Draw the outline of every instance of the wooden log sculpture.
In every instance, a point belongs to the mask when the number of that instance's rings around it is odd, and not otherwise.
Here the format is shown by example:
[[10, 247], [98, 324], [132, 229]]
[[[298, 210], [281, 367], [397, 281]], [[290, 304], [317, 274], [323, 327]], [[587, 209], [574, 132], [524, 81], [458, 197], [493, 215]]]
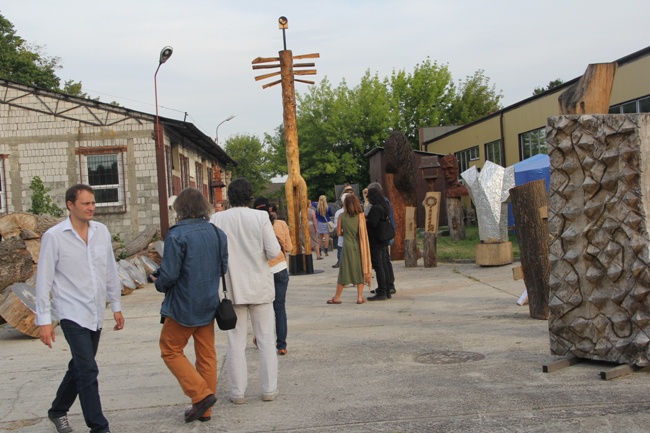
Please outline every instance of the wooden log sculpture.
[[[24, 334], [34, 338], [38, 338], [40, 330], [38, 325], [36, 325], [36, 315], [35, 292], [34, 288], [24, 283], [15, 283], [7, 288], [8, 293], [5, 299], [0, 305], [0, 315], [13, 327]], [[53, 309], [53, 326], [58, 324], [56, 311]]]
[[[405, 267], [412, 267], [417, 266], [418, 251], [415, 236], [415, 230], [407, 230], [407, 227], [416, 227], [416, 177], [415, 157], [413, 148], [404, 134], [400, 130], [391, 134], [384, 143], [384, 148], [386, 160], [385, 168], [386, 176], [386, 193], [393, 207], [396, 227], [395, 241], [391, 248], [391, 259], [396, 260], [405, 260]], [[414, 210], [407, 212], [409, 207]]]
[[549, 117], [547, 137], [551, 167], [551, 179], [549, 191], [550, 271], [549, 329], [551, 352], [556, 355], [644, 366], [650, 365], [650, 255], [648, 246], [650, 242], [650, 178], [647, 174], [650, 163], [650, 114], [602, 115], [583, 115]]
[[[310, 84], [315, 84], [311, 81], [295, 78], [296, 75], [316, 75], [316, 69], [298, 70], [293, 69], [301, 67], [313, 67], [315, 63], [294, 63], [294, 59], [313, 58], [319, 58], [319, 53], [293, 56], [291, 51], [286, 49], [286, 38], [285, 40], [285, 50], [279, 52], [279, 58], [263, 58], [259, 57], [253, 60], [253, 69], [267, 69], [280, 67], [280, 71], [255, 77], [256, 81], [280, 75], [280, 79], [262, 86], [266, 88], [281, 83], [282, 89], [283, 116], [288, 172], [288, 176], [285, 187], [288, 221], [293, 248], [290, 254], [289, 268], [291, 274], [313, 273], [313, 263], [307, 213], [307, 203], [308, 199], [306, 183], [300, 172], [298, 136], [296, 122], [296, 106], [294, 81]], [[280, 26], [284, 34], [284, 29], [288, 28], [288, 23], [285, 17], [280, 17]], [[279, 61], [279, 63], [267, 64], [266, 63]], [[302, 228], [302, 236], [299, 235]]]
[[585, 73], [577, 82], [562, 93], [558, 99], [561, 114], [607, 114], [609, 109], [609, 103], [615, 75], [617, 67], [616, 63], [590, 64]]
[[549, 235], [547, 219], [548, 214], [546, 188], [544, 180], [536, 180], [510, 189], [510, 194], [515, 222], [517, 239], [520, 247], [520, 255], [524, 281], [527, 291], [530, 314], [532, 318], [544, 320], [548, 319], [548, 303], [549, 289], [548, 282], [550, 270], [549, 259]]
[[446, 207], [448, 226], [450, 237], [453, 241], [465, 240], [465, 233], [464, 214], [461, 202], [461, 198], [468, 195], [468, 191], [466, 187], [459, 182], [459, 168], [457, 158], [451, 153], [440, 158], [440, 165], [443, 172], [447, 184]]

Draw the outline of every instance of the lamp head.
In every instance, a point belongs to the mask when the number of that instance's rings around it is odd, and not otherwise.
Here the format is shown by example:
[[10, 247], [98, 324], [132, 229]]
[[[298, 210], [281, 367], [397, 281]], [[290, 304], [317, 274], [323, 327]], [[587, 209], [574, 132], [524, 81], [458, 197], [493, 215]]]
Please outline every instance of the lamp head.
[[234, 114], [230, 115], [227, 119], [226, 117], [225, 121], [229, 121], [233, 119], [235, 117], [236, 117], [237, 114]]
[[288, 20], [285, 16], [281, 16], [278, 20], [279, 25], [279, 29], [288, 29]]
[[166, 62], [171, 56], [173, 52], [173, 48], [170, 46], [166, 46], [161, 50], [160, 54], [159, 63], [162, 64]]

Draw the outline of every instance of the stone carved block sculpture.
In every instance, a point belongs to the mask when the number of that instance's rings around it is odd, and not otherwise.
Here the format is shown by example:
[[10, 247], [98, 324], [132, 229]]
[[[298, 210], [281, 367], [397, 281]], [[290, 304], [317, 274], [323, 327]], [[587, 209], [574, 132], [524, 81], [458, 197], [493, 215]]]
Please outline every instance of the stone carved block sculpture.
[[648, 217], [650, 207], [650, 114], [631, 114], [627, 115], [573, 115], [548, 118], [547, 137], [551, 167], [551, 183], [549, 191], [550, 270], [549, 333], [552, 354], [642, 366], [649, 365], [650, 337], [650, 284]]
[[483, 266], [504, 265], [513, 262], [512, 245], [508, 242], [507, 223], [507, 201], [509, 197], [509, 190], [515, 186], [514, 177], [514, 167], [505, 168], [487, 160], [480, 173], [474, 166], [460, 174], [467, 186], [470, 197], [475, 205], [481, 243], [477, 245], [476, 256], [476, 263]]

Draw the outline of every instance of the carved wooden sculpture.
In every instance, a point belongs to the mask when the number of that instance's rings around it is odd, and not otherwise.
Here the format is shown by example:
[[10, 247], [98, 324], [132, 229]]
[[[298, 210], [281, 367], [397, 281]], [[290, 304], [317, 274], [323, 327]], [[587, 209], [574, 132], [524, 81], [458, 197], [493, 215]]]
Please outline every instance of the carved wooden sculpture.
[[447, 183], [447, 194], [446, 207], [448, 226], [450, 234], [450, 238], [455, 241], [461, 240], [465, 240], [465, 230], [463, 210], [461, 202], [461, 197], [469, 195], [466, 187], [460, 183], [458, 179], [459, 175], [459, 170], [457, 158], [452, 154], [444, 155], [440, 160], [440, 165]]
[[[282, 89], [283, 117], [285, 136], [288, 173], [285, 189], [288, 217], [288, 222], [293, 248], [290, 254], [290, 270], [291, 274], [308, 273], [313, 273], [313, 263], [307, 214], [307, 188], [306, 183], [300, 172], [298, 136], [296, 122], [296, 106], [294, 80], [314, 85], [314, 82], [295, 78], [296, 75], [316, 75], [316, 69], [298, 70], [293, 69], [300, 67], [313, 67], [315, 63], [294, 63], [294, 59], [313, 58], [320, 58], [318, 53], [294, 56], [290, 50], [286, 50], [286, 38], [285, 41], [285, 49], [279, 52], [279, 58], [257, 58], [253, 60], [253, 69], [268, 69], [280, 67], [280, 71], [262, 75], [255, 77], [256, 81], [280, 75], [280, 80], [265, 84], [263, 89], [281, 83]], [[284, 35], [284, 30], [289, 27], [285, 17], [280, 17], [279, 22]], [[279, 63], [265, 64], [265, 63], [280, 61]], [[302, 227], [303, 237], [299, 236]]]
[[642, 366], [650, 365], [650, 257], [649, 252], [650, 172], [650, 114], [631, 114], [627, 115], [574, 115], [549, 118], [547, 137], [551, 167], [551, 181], [549, 195], [550, 267], [549, 327], [551, 352], [556, 355], [572, 355], [577, 357]]
[[417, 266], [417, 248], [415, 236], [416, 221], [415, 217], [416, 201], [415, 156], [411, 145], [406, 137], [402, 132], [396, 131], [391, 134], [384, 143], [384, 149], [386, 158], [385, 173], [386, 171], [387, 195], [393, 206], [396, 229], [395, 243], [391, 248], [391, 256], [393, 260], [405, 260], [405, 267]]

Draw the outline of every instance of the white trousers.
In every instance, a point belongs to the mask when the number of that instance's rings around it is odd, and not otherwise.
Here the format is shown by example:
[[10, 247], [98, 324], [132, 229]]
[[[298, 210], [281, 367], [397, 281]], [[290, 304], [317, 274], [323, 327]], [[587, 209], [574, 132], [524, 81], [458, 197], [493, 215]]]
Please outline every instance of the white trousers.
[[259, 350], [259, 370], [261, 387], [264, 394], [269, 394], [277, 392], [278, 362], [275, 344], [275, 316], [272, 302], [265, 304], [233, 305], [238, 318], [236, 328], [228, 331], [228, 341], [226, 365], [231, 389], [231, 397], [244, 398], [247, 386], [248, 377], [246, 353], [248, 316], [250, 316], [253, 330]]

